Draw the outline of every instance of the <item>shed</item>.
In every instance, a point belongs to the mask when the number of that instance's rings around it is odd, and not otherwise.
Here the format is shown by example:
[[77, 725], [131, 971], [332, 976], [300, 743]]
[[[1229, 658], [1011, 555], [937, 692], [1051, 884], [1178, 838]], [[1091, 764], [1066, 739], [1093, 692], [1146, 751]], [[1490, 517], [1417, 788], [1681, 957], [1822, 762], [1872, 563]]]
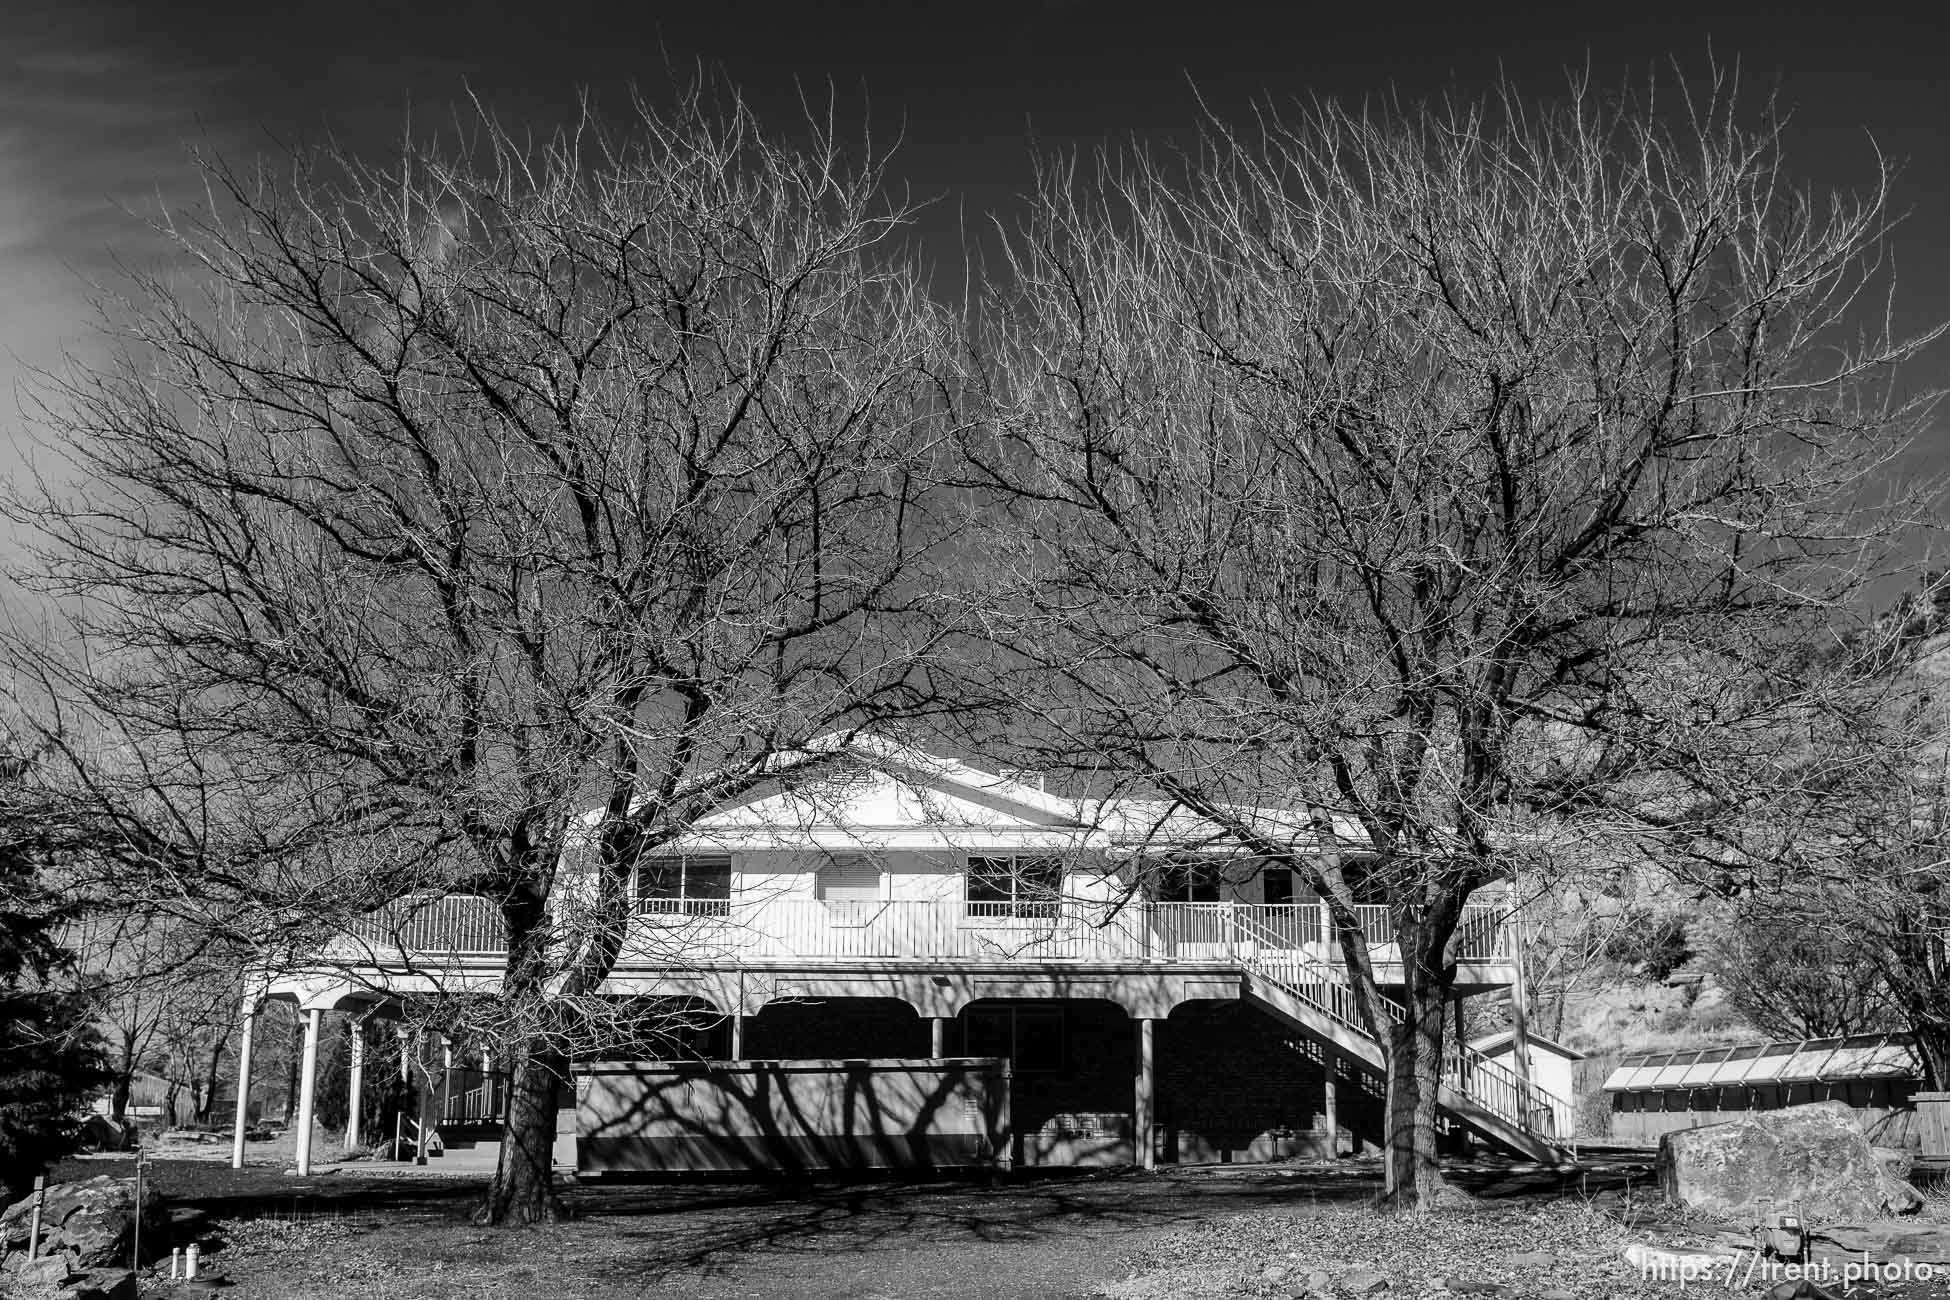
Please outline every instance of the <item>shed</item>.
[[1908, 1138], [1913, 1115], [1912, 1097], [1922, 1082], [1921, 1064], [1907, 1034], [1887, 1033], [1804, 1040], [1777, 1040], [1625, 1057], [1602, 1084], [1610, 1099], [1611, 1137], [1620, 1142], [1651, 1145], [1667, 1132], [1733, 1121], [1755, 1111], [1831, 1100], [1847, 1103], [1875, 1142], [1901, 1146]]
[[[1548, 1103], [1553, 1135], [1568, 1138], [1575, 1133], [1576, 1112], [1575, 1063], [1586, 1058], [1584, 1054], [1548, 1038], [1533, 1034], [1527, 1036], [1529, 1077], [1532, 1083], [1551, 1098]], [[1471, 1041], [1470, 1046], [1480, 1053], [1508, 1064], [1514, 1056], [1514, 1031], [1506, 1030]]]

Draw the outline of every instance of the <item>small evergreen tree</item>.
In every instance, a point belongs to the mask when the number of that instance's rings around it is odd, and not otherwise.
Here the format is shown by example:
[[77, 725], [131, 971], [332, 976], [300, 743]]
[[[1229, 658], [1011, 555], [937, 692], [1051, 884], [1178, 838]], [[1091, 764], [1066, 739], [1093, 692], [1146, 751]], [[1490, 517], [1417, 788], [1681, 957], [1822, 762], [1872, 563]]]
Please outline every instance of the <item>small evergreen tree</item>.
[[[56, 982], [58, 976], [72, 967], [72, 959], [59, 942], [60, 931], [74, 907], [46, 885], [37, 869], [32, 820], [22, 815], [18, 803], [10, 798], [0, 812], [0, 1189], [10, 1201], [30, 1188], [34, 1177], [72, 1149], [86, 1096], [107, 1078], [102, 1046], [85, 996]], [[24, 764], [11, 759], [0, 764], [0, 781], [9, 793], [19, 790]]]

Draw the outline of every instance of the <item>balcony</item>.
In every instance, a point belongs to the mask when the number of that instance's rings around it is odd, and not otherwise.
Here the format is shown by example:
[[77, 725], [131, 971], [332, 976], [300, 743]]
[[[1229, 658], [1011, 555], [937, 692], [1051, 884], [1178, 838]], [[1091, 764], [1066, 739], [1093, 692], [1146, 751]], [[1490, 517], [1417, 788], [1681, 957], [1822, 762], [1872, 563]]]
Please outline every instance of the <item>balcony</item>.
[[[1144, 964], [1167, 962], [1236, 962], [1287, 949], [1337, 961], [1323, 934], [1324, 911], [1316, 904], [1284, 905], [1059, 901], [972, 903], [961, 901], [829, 901], [776, 898], [676, 901], [634, 914], [618, 965], [641, 968], [781, 962], [906, 962]], [[368, 917], [354, 931], [353, 944], [379, 961], [431, 965], [488, 963], [505, 952], [498, 914], [483, 900], [450, 896]], [[1502, 964], [1516, 959], [1507, 906], [1499, 903], [1468, 906], [1455, 940], [1455, 958], [1465, 963]], [[1395, 960], [1387, 907], [1358, 908], [1374, 962], [1383, 965]]]

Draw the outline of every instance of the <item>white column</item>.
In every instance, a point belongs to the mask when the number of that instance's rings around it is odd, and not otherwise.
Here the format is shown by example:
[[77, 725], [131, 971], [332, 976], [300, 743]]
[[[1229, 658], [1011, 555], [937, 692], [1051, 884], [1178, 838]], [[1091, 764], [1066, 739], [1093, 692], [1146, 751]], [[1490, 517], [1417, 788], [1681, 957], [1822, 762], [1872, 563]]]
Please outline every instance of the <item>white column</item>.
[[448, 1118], [451, 1108], [451, 1078], [453, 1067], [453, 1055], [451, 1043], [443, 1033], [441, 1037], [442, 1059], [442, 1071], [440, 1089], [440, 1107], [436, 1122], [444, 1122]]
[[1525, 948], [1520, 878], [1513, 878], [1510, 889], [1512, 912], [1509, 923], [1515, 933], [1512, 961], [1513, 980], [1509, 990], [1512, 1034], [1512, 1061], [1517, 1083], [1519, 1121], [1527, 1127], [1532, 1119], [1532, 1097], [1529, 1040], [1527, 1029], [1527, 991], [1525, 975]]
[[248, 1122], [248, 1104], [251, 1085], [251, 1071], [254, 1030], [257, 1012], [257, 1002], [247, 997], [242, 1004], [242, 1021], [239, 1045], [238, 1070], [232, 1157], [232, 1167], [238, 1169], [244, 1167], [245, 1133]]
[[315, 1008], [306, 1012], [301, 1065], [299, 1112], [297, 1122], [296, 1172], [302, 1177], [311, 1173], [311, 1145], [314, 1110], [318, 1047], [322, 1023], [322, 1009]]
[[1330, 1051], [1323, 1051], [1324, 1065], [1323, 1104], [1323, 1120], [1327, 1145], [1327, 1159], [1335, 1159], [1338, 1155], [1338, 1109], [1337, 1086], [1338, 1058]]
[[362, 1138], [361, 1126], [363, 1077], [365, 1058], [364, 1027], [367, 1015], [357, 1015], [350, 1019], [348, 1102], [347, 1118], [342, 1145], [346, 1153], [354, 1152], [360, 1147]]
[[947, 1017], [931, 1017], [931, 1054], [933, 1058], [938, 1059], [944, 1058], [946, 1054], [945, 1047], [946, 1029], [949, 1022]]
[[1156, 1166], [1152, 1138], [1155, 1092], [1154, 1019], [1146, 1017], [1138, 1020], [1138, 1067], [1136, 1076], [1134, 1113], [1133, 1119], [1135, 1154], [1140, 1168], [1150, 1170]]
[[481, 1051], [481, 1072], [482, 1076], [481, 1093], [481, 1109], [483, 1114], [474, 1118], [492, 1118], [500, 1114], [495, 1105], [496, 1082], [492, 1071], [492, 1057], [488, 1049], [484, 1047]]
[[744, 1038], [746, 1017], [741, 1013], [735, 1013], [729, 1017], [729, 1059], [733, 1061], [743, 1060], [745, 1055]]

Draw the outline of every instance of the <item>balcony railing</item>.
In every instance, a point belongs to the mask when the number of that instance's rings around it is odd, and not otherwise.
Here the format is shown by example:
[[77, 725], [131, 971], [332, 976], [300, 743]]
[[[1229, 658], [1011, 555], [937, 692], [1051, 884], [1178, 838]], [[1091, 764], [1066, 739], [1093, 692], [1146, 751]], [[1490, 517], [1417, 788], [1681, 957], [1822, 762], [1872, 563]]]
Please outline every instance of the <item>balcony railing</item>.
[[[1081, 901], [992, 904], [961, 901], [827, 901], [771, 897], [638, 912], [632, 918], [621, 958], [625, 963], [689, 965], [757, 960], [952, 960], [976, 962], [1101, 962], [1242, 961], [1280, 950], [1307, 951], [1331, 959], [1321, 906], [1127, 902], [1121, 906]], [[378, 955], [396, 952], [423, 960], [485, 958], [505, 951], [498, 913], [483, 900], [453, 897], [405, 905], [363, 920], [354, 935]], [[1463, 962], [1513, 961], [1512, 935], [1504, 904], [1468, 906], [1455, 938], [1454, 955]], [[1376, 961], [1390, 961], [1391, 931], [1386, 907], [1362, 907], [1361, 920]]]

